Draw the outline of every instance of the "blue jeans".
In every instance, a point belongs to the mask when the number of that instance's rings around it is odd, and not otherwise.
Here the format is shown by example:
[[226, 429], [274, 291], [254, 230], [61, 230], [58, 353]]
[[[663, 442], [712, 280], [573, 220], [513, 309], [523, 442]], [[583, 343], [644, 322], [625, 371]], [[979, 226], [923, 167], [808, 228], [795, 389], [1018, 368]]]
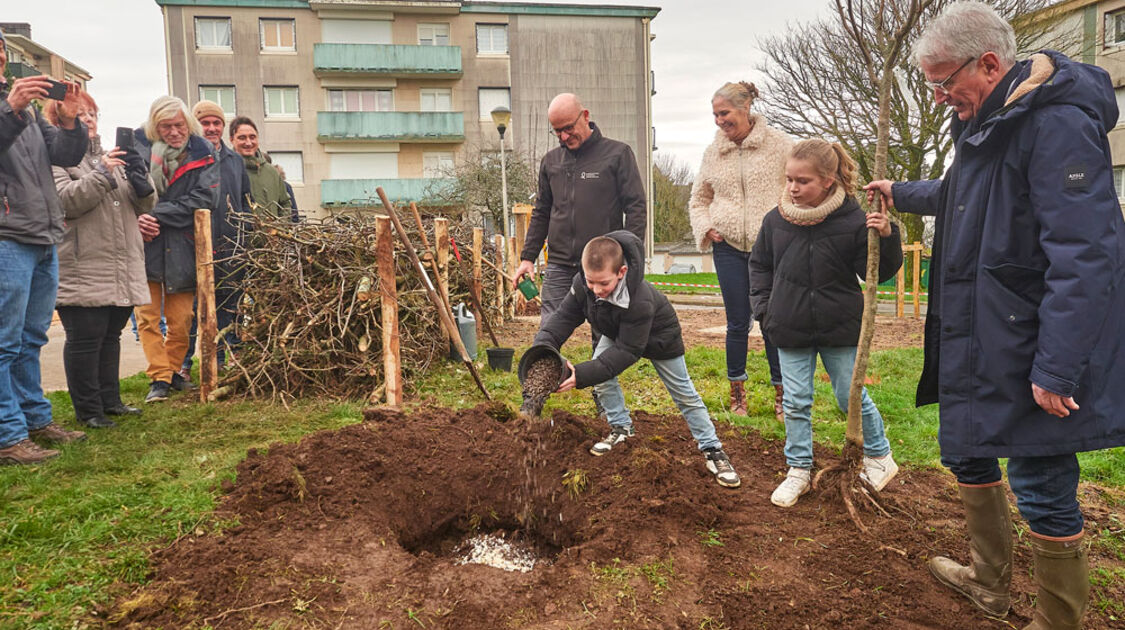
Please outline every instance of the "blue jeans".
[[[669, 393], [687, 422], [690, 431], [697, 442], [700, 450], [722, 447], [708, 410], [694, 387], [687, 370], [684, 355], [672, 359], [650, 360]], [[625, 405], [624, 395], [616, 377], [594, 386], [595, 394], [605, 410], [609, 424], [614, 427], [631, 427], [632, 421], [629, 412]], [[594, 359], [613, 346], [614, 341], [602, 335], [593, 353]]]
[[44, 427], [52, 422], [52, 407], [43, 394], [40, 377], [40, 348], [48, 342], [47, 332], [51, 323], [58, 285], [58, 263], [55, 245], [31, 245], [0, 239], [0, 449], [28, 438], [28, 431]]
[[[1044, 536], [1057, 537], [1074, 536], [1082, 531], [1084, 522], [1076, 496], [1080, 469], [1075, 453], [1054, 456], [1036, 457], [1011, 457], [1007, 466], [1010, 487], [1017, 498], [1018, 509], [1034, 533]], [[1001, 472], [997, 458], [969, 458], [941, 457], [942, 464], [951, 470], [961, 485], [980, 485], [1001, 481]]]
[[[856, 347], [831, 347], [827, 348], [779, 348], [779, 355], [782, 371], [784, 392], [783, 401], [786, 430], [785, 456], [788, 466], [807, 469], [811, 468], [813, 463], [813, 446], [811, 412], [814, 395], [814, 380], [818, 352], [828, 374], [839, 408], [847, 413], [849, 391], [856, 353]], [[861, 404], [864, 453], [869, 457], [881, 457], [890, 453], [890, 446], [885, 434], [883, 422], [880, 413], [863, 387]]]
[[[737, 249], [724, 242], [713, 243], [713, 260], [724, 304], [727, 321], [726, 344], [726, 358], [728, 379], [732, 381], [747, 381], [746, 362], [748, 346], [748, 336], [751, 325], [749, 253]], [[776, 385], [782, 384], [782, 373], [777, 350], [763, 333], [763, 340], [770, 369], [771, 384]]]

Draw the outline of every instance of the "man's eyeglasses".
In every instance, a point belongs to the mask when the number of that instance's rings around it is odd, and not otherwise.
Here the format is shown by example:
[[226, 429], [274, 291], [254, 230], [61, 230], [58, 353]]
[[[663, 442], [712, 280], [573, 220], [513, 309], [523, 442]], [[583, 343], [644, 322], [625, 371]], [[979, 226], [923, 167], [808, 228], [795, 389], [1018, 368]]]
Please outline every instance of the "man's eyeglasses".
[[560, 137], [564, 134], [573, 135], [576, 126], [586, 111], [582, 110], [573, 122], [561, 128], [553, 128], [548, 132], [557, 137]]
[[950, 83], [956, 76], [960, 72], [971, 63], [977, 59], [977, 56], [969, 59], [950, 74], [943, 80], [939, 82], [934, 82], [926, 81], [925, 84], [930, 89], [935, 91], [944, 96], [949, 96], [948, 87]]

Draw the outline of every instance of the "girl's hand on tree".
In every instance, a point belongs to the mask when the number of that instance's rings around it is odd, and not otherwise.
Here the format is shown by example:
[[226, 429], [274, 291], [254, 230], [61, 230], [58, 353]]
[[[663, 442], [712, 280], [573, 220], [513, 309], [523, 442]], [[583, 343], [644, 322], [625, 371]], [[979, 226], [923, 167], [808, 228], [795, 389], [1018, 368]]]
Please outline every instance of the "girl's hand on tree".
[[866, 226], [878, 231], [880, 237], [885, 238], [890, 236], [892, 232], [889, 220], [887, 216], [883, 211], [878, 213], [871, 213], [866, 215]]

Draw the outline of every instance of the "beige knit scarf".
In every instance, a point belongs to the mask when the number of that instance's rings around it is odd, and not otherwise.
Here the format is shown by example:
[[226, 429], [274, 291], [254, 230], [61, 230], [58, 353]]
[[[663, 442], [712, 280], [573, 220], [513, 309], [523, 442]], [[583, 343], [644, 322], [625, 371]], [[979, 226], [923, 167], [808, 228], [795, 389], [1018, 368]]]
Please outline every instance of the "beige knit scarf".
[[833, 193], [818, 205], [814, 207], [795, 204], [787, 190], [783, 191], [781, 199], [778, 206], [779, 212], [785, 220], [795, 225], [810, 226], [820, 223], [830, 214], [842, 206], [845, 199], [845, 194], [842, 186], [836, 185]]

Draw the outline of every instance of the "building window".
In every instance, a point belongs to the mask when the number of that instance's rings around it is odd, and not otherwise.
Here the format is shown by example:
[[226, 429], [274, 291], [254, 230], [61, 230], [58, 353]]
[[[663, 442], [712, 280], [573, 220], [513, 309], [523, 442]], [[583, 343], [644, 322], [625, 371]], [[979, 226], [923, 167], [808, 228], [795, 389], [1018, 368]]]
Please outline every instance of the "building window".
[[229, 17], [215, 18], [196, 17], [194, 20], [195, 26], [196, 48], [202, 50], [231, 50], [231, 22]]
[[418, 23], [418, 42], [420, 45], [441, 46], [448, 46], [450, 29], [449, 24], [445, 23]]
[[1119, 10], [1105, 14], [1104, 35], [1104, 43], [1106, 47], [1110, 46], [1125, 45], [1125, 10]]
[[1125, 203], [1125, 167], [1118, 166], [1113, 168], [1113, 181], [1119, 202]]
[[234, 117], [236, 113], [235, 86], [207, 85], [199, 85], [199, 96], [200, 100], [208, 100], [220, 105], [225, 115], [228, 119]]
[[329, 89], [328, 94], [328, 111], [352, 112], [394, 111], [393, 90], [388, 89], [372, 90], [359, 90]]
[[360, 153], [337, 153], [329, 154], [329, 165], [331, 179], [398, 179], [398, 152], [392, 152], [386, 153], [362, 152]]
[[273, 163], [284, 170], [286, 182], [292, 183], [303, 183], [303, 161], [302, 152], [298, 151], [270, 151], [269, 155]]
[[453, 176], [454, 162], [454, 154], [451, 152], [423, 152], [423, 177], [428, 178], [444, 178]]
[[322, 43], [383, 44], [392, 44], [391, 24], [390, 20], [367, 20], [321, 19]]
[[259, 20], [260, 30], [260, 50], [265, 51], [295, 51], [295, 21], [291, 19], [267, 19], [263, 18]]
[[299, 109], [298, 88], [294, 86], [278, 86], [276, 87], [264, 87], [265, 114], [267, 118], [299, 118]]
[[447, 112], [452, 111], [451, 88], [422, 88], [420, 91], [420, 110], [424, 112]]
[[507, 24], [476, 24], [477, 42], [477, 52], [484, 54], [508, 54]]
[[478, 96], [479, 106], [479, 115], [481, 120], [491, 120], [491, 111], [495, 108], [501, 106], [510, 107], [510, 88], [479, 88]]

